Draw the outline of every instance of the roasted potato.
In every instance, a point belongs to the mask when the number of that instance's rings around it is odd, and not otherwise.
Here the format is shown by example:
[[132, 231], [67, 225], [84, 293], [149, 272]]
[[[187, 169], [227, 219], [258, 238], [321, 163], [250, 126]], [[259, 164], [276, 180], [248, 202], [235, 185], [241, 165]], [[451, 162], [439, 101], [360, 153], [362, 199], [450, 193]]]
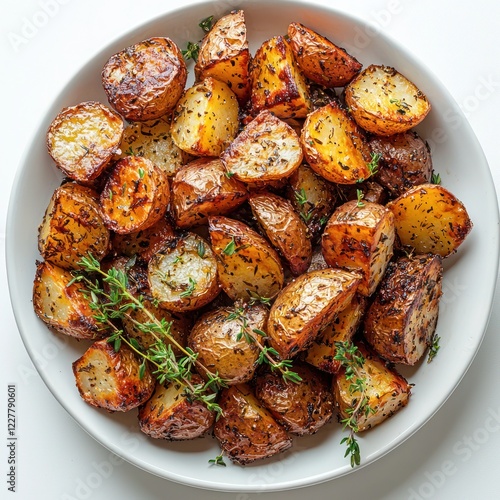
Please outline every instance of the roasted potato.
[[234, 300], [238, 299], [247, 300], [253, 295], [272, 299], [282, 288], [284, 281], [284, 273], [279, 256], [266, 240], [244, 223], [222, 216], [211, 216], [209, 220], [209, 231], [213, 251], [217, 257], [219, 281], [226, 294]]
[[222, 154], [221, 159], [228, 173], [241, 181], [250, 184], [280, 180], [290, 175], [301, 163], [303, 156], [299, 138], [293, 129], [283, 121], [268, 111], [263, 111], [252, 120]]
[[[190, 398], [185, 391], [186, 387], [178, 383], [172, 382], [167, 385], [157, 384], [154, 392], [150, 399], [139, 408], [138, 417], [141, 431], [153, 438], [171, 440], [187, 440], [196, 438], [206, 433], [211, 428], [216, 416], [200, 401]], [[190, 381], [194, 386], [203, 384], [202, 378], [195, 374]]]
[[65, 108], [58, 114], [49, 127], [46, 140], [48, 151], [57, 166], [67, 177], [80, 182], [88, 182], [97, 178], [103, 171], [119, 148], [124, 129], [123, 120], [113, 111], [99, 102], [89, 101]]
[[369, 146], [362, 132], [346, 111], [343, 110], [337, 102], [333, 101], [323, 107], [316, 109], [308, 115], [302, 128], [301, 139], [305, 157], [312, 169], [326, 180], [340, 184], [354, 184], [368, 178], [371, 174], [368, 166], [371, 160], [371, 154]]
[[158, 301], [160, 307], [176, 312], [182, 312], [198, 309], [212, 301], [220, 293], [220, 288], [217, 273], [217, 260], [208, 243], [201, 237], [193, 233], [185, 233], [174, 241], [162, 251], [154, 255], [148, 263], [148, 276], [152, 297]]
[[366, 296], [372, 295], [378, 285], [393, 254], [395, 235], [394, 218], [390, 210], [381, 205], [369, 202], [350, 201], [337, 208], [328, 222], [322, 236], [322, 249], [325, 260], [330, 266], [360, 272], [363, 277], [358, 287], [358, 292]]
[[308, 272], [301, 275], [284, 288], [278, 295], [270, 310], [267, 326], [267, 331], [270, 345], [277, 351], [283, 360], [294, 356], [299, 352], [308, 348], [326, 325], [333, 319], [335, 315], [348, 305], [353, 296], [360, 281], [360, 277], [356, 274], [337, 269], [328, 268], [321, 270]]
[[281, 425], [277, 423], [267, 409], [263, 407], [247, 384], [238, 384], [222, 390], [219, 399], [219, 404], [223, 413], [214, 425], [214, 434], [221, 446], [222, 451], [235, 463], [245, 465], [259, 459], [268, 458], [284, 451], [292, 446], [292, 440]]
[[155, 381], [146, 364], [142, 374], [141, 366], [142, 362], [130, 348], [122, 344], [118, 351], [114, 349], [113, 344], [104, 339], [93, 343], [80, 358], [75, 361], [72, 365], [77, 387], [83, 400], [90, 405], [105, 409], [111, 412], [118, 411], [128, 411], [139, 406], [148, 400], [154, 391]]
[[[366, 348], [362, 343], [357, 343], [358, 355], [363, 356], [364, 361], [362, 366], [357, 368], [357, 378], [365, 381], [367, 404], [370, 410], [357, 413], [355, 421], [359, 433], [379, 424], [407, 405], [411, 394], [411, 386], [405, 378], [392, 369], [380, 358], [374, 353]], [[353, 380], [345, 377], [345, 367], [333, 379], [333, 392], [339, 420], [352, 417], [352, 411], [356, 406], [361, 395], [357, 390], [353, 390]]]
[[156, 223], [165, 215], [170, 197], [169, 182], [165, 174], [149, 160], [143, 157], [129, 156], [118, 161], [110, 175], [100, 196], [100, 204], [102, 216], [107, 227], [117, 233], [122, 234], [131, 233], [146, 229]]
[[41, 224], [38, 229], [38, 248], [41, 255], [45, 260], [57, 266], [67, 269], [77, 269], [79, 260], [90, 253], [98, 260], [103, 260], [110, 248], [110, 233], [105, 224], [98, 203], [98, 194], [93, 190], [75, 183], [66, 183], [55, 190], [48, 205]]
[[275, 36], [262, 44], [256, 52], [251, 65], [251, 101], [252, 113], [256, 115], [263, 110], [268, 109], [281, 119], [296, 118], [304, 118], [312, 108], [306, 80], [296, 63], [290, 43], [282, 36]]
[[384, 206], [388, 201], [389, 195], [386, 189], [380, 184], [372, 180], [366, 180], [366, 181], [353, 185], [338, 186], [339, 190], [338, 193], [340, 198], [346, 201], [358, 200], [362, 203], [367, 202], [376, 203]]
[[143, 121], [154, 120], [172, 112], [183, 92], [187, 81], [187, 69], [181, 51], [173, 41], [164, 37], [155, 37], [140, 42], [129, 47], [110, 57], [102, 71], [102, 84], [110, 104], [126, 119], [132, 121]]
[[438, 319], [439, 302], [442, 292], [442, 259], [436, 255], [427, 254], [401, 258], [390, 263], [378, 290], [364, 320], [364, 335], [366, 340], [379, 355], [390, 362], [413, 365], [419, 361], [432, 341]]
[[311, 263], [312, 255], [312, 247], [306, 226], [289, 201], [284, 198], [268, 192], [258, 192], [250, 194], [249, 203], [256, 219], [271, 243], [285, 259], [289, 265], [292, 274], [299, 275], [306, 271]]
[[288, 27], [288, 35], [291, 47], [297, 64], [307, 78], [312, 81], [325, 87], [343, 87], [353, 79], [361, 70], [362, 66], [355, 58], [323, 36], [297, 22], [292, 22]]
[[181, 228], [185, 228], [205, 224], [209, 215], [221, 215], [232, 211], [247, 200], [248, 193], [245, 185], [233, 177], [229, 177], [220, 159], [216, 158], [199, 158], [180, 168], [176, 173], [171, 183], [171, 209], [176, 225]]
[[370, 65], [351, 81], [345, 88], [345, 100], [356, 122], [364, 129], [376, 135], [388, 136], [405, 132], [414, 127], [424, 119], [431, 109], [431, 105], [424, 94], [410, 81], [400, 73], [391, 67], [376, 65]]
[[237, 97], [239, 102], [243, 104], [247, 101], [250, 95], [250, 72], [249, 68], [251, 57], [248, 46], [246, 25], [243, 10], [236, 10], [221, 18], [213, 25], [211, 29], [201, 42], [197, 61], [194, 68], [196, 80], [200, 81], [208, 77], [212, 77], [227, 84]]
[[81, 290], [81, 286], [73, 280], [73, 275], [68, 271], [47, 262], [37, 262], [33, 291], [33, 304], [34, 310], [38, 317], [54, 331], [66, 335], [80, 339], [96, 340], [107, 334], [107, 326], [97, 321], [94, 317], [94, 313], [89, 304], [88, 298]]
[[209, 156], [216, 157], [220, 155], [232, 141], [238, 132], [239, 124], [238, 118], [239, 108], [236, 96], [226, 83], [221, 82], [211, 77], [207, 77], [202, 81], [187, 89], [178, 102], [173, 115], [171, 133], [175, 144], [182, 150], [195, 156]]
[[324, 374], [306, 365], [294, 362], [292, 370], [300, 376], [301, 382], [285, 381], [280, 372], [268, 372], [257, 376], [255, 382], [255, 395], [270, 412], [279, 424], [284, 426], [287, 431], [293, 434], [299, 435], [314, 434], [332, 418], [334, 410], [334, 401], [329, 381]]

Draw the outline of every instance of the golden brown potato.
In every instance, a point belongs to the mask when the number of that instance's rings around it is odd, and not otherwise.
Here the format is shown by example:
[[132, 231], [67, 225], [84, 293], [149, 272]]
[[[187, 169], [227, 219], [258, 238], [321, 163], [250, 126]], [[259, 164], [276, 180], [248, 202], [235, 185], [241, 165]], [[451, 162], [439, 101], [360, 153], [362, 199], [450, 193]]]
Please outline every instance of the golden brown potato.
[[[107, 273], [112, 270], [122, 273], [127, 276], [126, 287], [127, 291], [137, 297], [141, 295], [150, 297], [149, 286], [147, 275], [147, 265], [145, 262], [135, 258], [135, 257], [116, 256], [110, 259], [106, 259], [101, 263], [100, 267], [103, 272]], [[105, 280], [103, 283], [103, 289], [105, 293], [110, 293], [111, 288]]]
[[301, 140], [305, 157], [312, 169], [327, 180], [340, 184], [354, 184], [368, 178], [371, 174], [368, 166], [371, 160], [370, 148], [363, 134], [352, 118], [342, 109], [338, 103], [332, 101], [324, 107], [317, 109], [309, 114], [302, 129]]
[[306, 226], [289, 201], [284, 198], [268, 192], [257, 192], [250, 195], [249, 202], [254, 216], [265, 233], [271, 244], [275, 247], [288, 263], [292, 274], [299, 275], [306, 271], [311, 263], [312, 255], [312, 247]]
[[299, 375], [302, 380], [298, 383], [284, 380], [280, 373], [276, 371], [258, 375], [255, 381], [255, 395], [271, 413], [278, 423], [284, 426], [288, 432], [298, 435], [314, 434], [332, 418], [334, 410], [334, 402], [329, 380], [319, 371], [295, 361], [291, 370]]
[[362, 66], [354, 57], [349, 55], [345, 50], [337, 46], [329, 40], [312, 30], [297, 22], [292, 22], [288, 28], [288, 35], [293, 52], [297, 63], [305, 76], [309, 79], [325, 87], [343, 87], [353, 79], [361, 70]]
[[88, 182], [97, 178], [105, 168], [119, 147], [124, 129], [123, 120], [113, 111], [99, 102], [89, 101], [70, 107], [64, 108], [52, 122], [48, 130], [46, 142], [49, 153], [60, 170], [71, 179], [81, 182]]
[[201, 237], [193, 233], [185, 233], [163, 250], [152, 257], [148, 264], [148, 275], [152, 297], [159, 301], [159, 306], [171, 311], [178, 312], [195, 310], [207, 304], [217, 296], [220, 290], [217, 274], [217, 261], [208, 243]]
[[263, 111], [250, 122], [223, 153], [221, 158], [228, 173], [241, 181], [250, 184], [280, 180], [288, 176], [300, 165], [303, 155], [298, 135], [290, 126], [268, 111]]
[[77, 269], [79, 261], [90, 253], [99, 261], [103, 259], [110, 249], [110, 233], [104, 223], [98, 203], [98, 194], [91, 189], [75, 183], [66, 183], [54, 191], [41, 224], [38, 229], [38, 248], [40, 253], [45, 260], [65, 269]]
[[[359, 433], [379, 424], [407, 405], [411, 394], [411, 386], [399, 373], [387, 366], [386, 362], [369, 350], [363, 344], [357, 343], [358, 353], [362, 355], [364, 359], [363, 366], [358, 368], [358, 379], [365, 380], [367, 404], [372, 411], [358, 413], [355, 420]], [[333, 380], [333, 389], [335, 402], [340, 420], [351, 417], [349, 410], [355, 408], [360, 396], [359, 391], [352, 391], [353, 380], [346, 380], [344, 367]]]
[[239, 107], [236, 97], [228, 85], [213, 78], [209, 77], [187, 89], [179, 100], [173, 115], [171, 134], [176, 145], [182, 150], [195, 156], [219, 156], [235, 137], [238, 131], [239, 123], [238, 119]]
[[425, 95], [410, 81], [400, 73], [391, 67], [376, 65], [370, 65], [345, 87], [345, 100], [356, 122], [364, 129], [377, 135], [387, 136], [408, 131], [422, 121], [430, 111], [431, 106]]
[[224, 413], [214, 425], [214, 435], [219, 441], [223, 452], [234, 462], [241, 465], [248, 464], [259, 459], [268, 458], [284, 451], [292, 446], [292, 441], [282, 426], [277, 423], [269, 412], [259, 402], [248, 385], [244, 384], [238, 384], [222, 390], [219, 399], [219, 404]]
[[156, 223], [165, 215], [170, 196], [168, 177], [149, 160], [143, 157], [129, 156], [118, 161], [110, 175], [100, 196], [101, 212], [106, 226], [111, 230], [120, 234], [131, 233], [146, 229]]
[[249, 66], [251, 58], [248, 46], [246, 25], [243, 10], [233, 11], [218, 20], [201, 42], [197, 61], [194, 70], [196, 78], [199, 82], [207, 77], [212, 77], [227, 84], [236, 95], [240, 103], [244, 103], [248, 100], [250, 93], [250, 75]]
[[306, 80], [296, 63], [290, 44], [281, 34], [265, 41], [256, 52], [251, 65], [251, 101], [252, 111], [254, 115], [265, 109], [269, 110], [281, 119], [296, 118], [304, 118], [312, 110]]
[[113, 344], [104, 339], [93, 343], [80, 358], [75, 361], [72, 365], [77, 387], [83, 400], [90, 405], [112, 411], [128, 411], [139, 406], [150, 398], [155, 386], [154, 379], [146, 364], [142, 378], [140, 369], [142, 362], [130, 348], [122, 344], [118, 351], [114, 350]]
[[38, 317], [54, 331], [77, 338], [95, 340], [104, 336], [108, 328], [94, 318], [94, 312], [90, 307], [88, 298], [81, 290], [81, 285], [77, 283], [70, 284], [73, 280], [73, 275], [68, 271], [53, 265], [48, 262], [38, 262], [33, 287], [33, 307]]
[[445, 257], [453, 253], [463, 242], [473, 226], [464, 204], [449, 191], [440, 185], [430, 184], [422, 184], [408, 190], [401, 196], [387, 204], [387, 208], [394, 214], [396, 231], [402, 245], [412, 247], [418, 253], [432, 253]]
[[176, 172], [171, 184], [171, 208], [176, 225], [181, 228], [185, 228], [205, 224], [209, 215], [220, 215], [228, 213], [235, 209], [247, 199], [248, 193], [245, 185], [233, 177], [229, 177], [220, 159], [208, 158], [200, 158], [182, 167]]
[[328, 268], [321, 270], [304, 273], [284, 288], [278, 295], [271, 308], [267, 325], [267, 331], [270, 345], [277, 351], [283, 360], [294, 356], [299, 352], [308, 348], [318, 335], [321, 330], [330, 322], [337, 313], [347, 306], [353, 296], [360, 281], [360, 277], [356, 274], [337, 269]]
[[278, 255], [266, 240], [244, 223], [222, 216], [211, 216], [209, 220], [209, 232], [213, 250], [218, 260], [218, 272], [220, 284], [228, 296], [233, 299], [249, 300], [253, 294], [267, 298], [273, 298], [281, 289], [284, 282], [284, 275], [282, 265]]
[[400, 258], [396, 261], [390, 263], [378, 290], [364, 320], [364, 335], [367, 341], [380, 356], [391, 362], [413, 365], [419, 361], [432, 341], [438, 318], [439, 302], [442, 291], [442, 265], [440, 256], [427, 254]]
[[173, 41], [164, 37], [155, 37], [140, 42], [129, 47], [110, 57], [102, 71], [102, 83], [110, 104], [127, 120], [136, 121], [142, 121], [153, 120], [172, 112], [184, 90], [187, 79], [187, 69], [181, 51]]
[[[206, 406], [200, 401], [188, 398], [185, 393], [185, 386], [173, 382], [165, 386], [158, 383], [152, 396], [139, 410], [138, 417], [141, 431], [153, 438], [171, 440], [189, 440], [203, 435], [209, 430], [215, 419], [214, 413], [208, 410]], [[203, 383], [202, 378], [194, 374], [191, 381], [195, 386]]]
[[350, 201], [337, 208], [327, 224], [322, 236], [322, 247], [325, 260], [330, 266], [360, 272], [363, 277], [357, 291], [367, 297], [374, 292], [382, 277], [393, 253], [395, 236], [394, 218], [390, 210], [381, 205], [369, 202]]

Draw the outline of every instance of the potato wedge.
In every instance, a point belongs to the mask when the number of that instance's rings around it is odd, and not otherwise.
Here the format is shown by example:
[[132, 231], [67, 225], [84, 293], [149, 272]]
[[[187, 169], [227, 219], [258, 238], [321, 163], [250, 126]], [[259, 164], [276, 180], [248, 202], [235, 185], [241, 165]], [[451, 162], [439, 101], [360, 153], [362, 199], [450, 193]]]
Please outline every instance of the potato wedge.
[[290, 175], [301, 163], [303, 156], [301, 145], [298, 136], [290, 126], [268, 111], [264, 110], [250, 122], [222, 154], [221, 159], [228, 173], [241, 181], [250, 184], [280, 180]]
[[322, 249], [325, 260], [330, 266], [359, 272], [363, 277], [358, 287], [358, 292], [368, 297], [373, 293], [380, 282], [393, 253], [395, 237], [395, 227], [393, 213], [382, 205], [368, 202], [349, 201], [336, 209], [326, 226], [322, 236]]
[[217, 261], [208, 243], [201, 237], [193, 233], [186, 233], [162, 251], [154, 255], [148, 263], [148, 277], [152, 296], [159, 302], [159, 306], [174, 312], [179, 312], [195, 310], [209, 303], [219, 294], [220, 290], [217, 274]]
[[263, 407], [247, 384], [238, 384], [222, 390], [219, 399], [219, 404], [222, 409], [223, 414], [214, 425], [214, 434], [220, 444], [222, 451], [235, 463], [242, 465], [251, 463], [259, 459], [268, 458], [284, 451], [292, 446], [292, 440], [281, 425], [277, 423], [268, 410]]
[[173, 115], [171, 134], [176, 145], [182, 150], [195, 156], [209, 156], [218, 157], [236, 136], [239, 126], [238, 116], [239, 108], [236, 96], [226, 83], [221, 82], [211, 77], [208, 77], [188, 89], [179, 100]]
[[200, 158], [180, 168], [176, 173], [171, 183], [171, 209], [176, 225], [181, 228], [185, 228], [205, 224], [209, 215], [221, 215], [230, 212], [246, 201], [248, 194], [245, 185], [233, 177], [229, 177], [220, 159], [208, 158]]
[[385, 206], [394, 214], [396, 231], [402, 245], [411, 247], [418, 253], [431, 253], [446, 257], [457, 250], [472, 229], [473, 224], [463, 203], [459, 200], [449, 191], [440, 185], [432, 184], [422, 184], [408, 190], [402, 195]]
[[[189, 399], [184, 392], [185, 387], [173, 382], [165, 386], [158, 383], [152, 396], [144, 405], [139, 408], [138, 417], [141, 431], [153, 438], [173, 441], [194, 439], [203, 435], [210, 429], [215, 419], [215, 415], [200, 401]], [[193, 385], [198, 385], [204, 383], [199, 375], [193, 375], [192, 380]]]
[[410, 81], [400, 73], [391, 67], [376, 65], [371, 65], [365, 69], [345, 87], [345, 101], [358, 125], [364, 129], [376, 135], [388, 136], [405, 132], [414, 127], [426, 117], [430, 110], [431, 106], [426, 96]]
[[311, 109], [311, 104], [306, 79], [298, 67], [289, 42], [282, 36], [275, 36], [262, 44], [256, 52], [251, 65], [251, 102], [252, 114], [256, 115], [266, 108], [281, 119], [296, 118], [305, 118]]
[[81, 286], [77, 283], [70, 284], [73, 280], [73, 275], [68, 271], [47, 262], [38, 262], [33, 287], [33, 305], [36, 315], [54, 331], [66, 335], [80, 339], [96, 340], [103, 337], [107, 331], [107, 326], [95, 320], [93, 311], [90, 307], [88, 298], [81, 292]]
[[155, 381], [146, 364], [142, 378], [140, 366], [142, 362], [130, 348], [122, 344], [119, 350], [115, 351], [113, 344], [104, 339], [95, 342], [87, 349], [83, 355], [72, 364], [74, 374], [77, 387], [83, 400], [90, 405], [105, 409], [111, 412], [118, 411], [124, 412], [140, 406], [150, 398], [155, 388]]
[[368, 178], [371, 174], [368, 166], [371, 160], [370, 148], [363, 134], [352, 118], [343, 110], [337, 102], [332, 101], [325, 106], [310, 113], [306, 119], [301, 134], [301, 140], [306, 160], [314, 171], [329, 181], [341, 184], [354, 184]]
[[241, 222], [222, 216], [211, 216], [209, 220], [209, 231], [213, 251], [217, 257], [219, 281], [223, 289], [231, 299], [249, 300], [254, 295], [267, 298], [273, 298], [281, 289], [284, 282], [284, 275], [282, 265], [278, 255], [265, 239], [245, 224]]
[[102, 216], [107, 227], [117, 233], [122, 234], [131, 233], [146, 229], [156, 223], [165, 215], [170, 196], [168, 177], [148, 159], [134, 156], [129, 156], [118, 161], [110, 175], [100, 196], [100, 203]]
[[47, 134], [46, 143], [49, 154], [55, 162], [57, 167], [68, 177], [78, 182], [89, 182], [97, 178], [103, 171], [119, 148], [124, 130], [124, 126], [122, 118], [109, 108], [98, 102], [90, 101], [63, 109], [50, 124]]
[[325, 87], [343, 87], [348, 83], [358, 74], [362, 67], [362, 64], [344, 50], [311, 29], [297, 22], [292, 22], [288, 27], [288, 35], [293, 53], [297, 64], [307, 78]]
[[270, 345], [277, 351], [282, 359], [287, 359], [308, 348], [322, 330], [334, 317], [338, 313], [349, 304], [360, 282], [360, 277], [356, 274], [337, 269], [328, 268], [323, 270], [313, 271], [302, 274], [283, 289], [278, 295], [271, 308], [267, 325], [267, 330]]
[[237, 97], [239, 102], [243, 104], [247, 101], [250, 95], [250, 72], [249, 67], [251, 59], [247, 38], [247, 32], [243, 10], [235, 10], [219, 19], [201, 42], [197, 61], [194, 68], [195, 76], [199, 82], [207, 77], [212, 77], [227, 84]]
[[105, 224], [98, 203], [98, 194], [93, 190], [75, 183], [66, 183], [55, 190], [48, 205], [41, 224], [38, 229], [38, 248], [40, 253], [45, 260], [57, 266], [67, 269], [77, 269], [79, 260], [90, 253], [99, 261], [105, 257], [110, 248], [110, 233]]
[[[387, 419], [408, 404], [411, 393], [411, 386], [405, 378], [389, 367], [383, 360], [361, 343], [357, 343], [358, 353], [364, 357], [363, 366], [358, 368], [358, 378], [365, 381], [367, 404], [372, 411], [359, 413], [356, 419], [356, 424], [359, 432], [372, 428]], [[359, 390], [352, 392], [352, 380], [347, 380], [345, 376], [345, 369], [344, 368], [334, 377], [333, 386], [334, 398], [338, 413], [339, 420], [351, 417], [349, 410], [355, 408], [360, 396]]]
[[279, 424], [283, 425], [288, 432], [298, 435], [314, 434], [324, 425], [330, 421], [334, 412], [334, 401], [330, 386], [330, 380], [322, 373], [307, 365], [294, 362], [291, 370], [299, 375], [302, 380], [297, 383], [283, 380], [281, 373], [275, 371], [262, 374], [257, 376], [255, 382], [255, 394], [257, 398], [270, 412]]
[[289, 265], [292, 274], [299, 275], [306, 271], [311, 263], [312, 255], [312, 246], [308, 234], [307, 227], [289, 201], [282, 197], [268, 192], [258, 192], [250, 194], [249, 203], [256, 219], [271, 243], [285, 259]]
[[144, 121], [153, 120], [172, 112], [183, 92], [187, 81], [187, 69], [181, 51], [173, 41], [165, 37], [155, 37], [140, 42], [125, 49], [110, 57], [102, 71], [102, 84], [111, 105], [126, 119], [132, 121]]
[[442, 292], [442, 259], [436, 255], [427, 254], [400, 258], [390, 264], [367, 312], [364, 322], [364, 335], [366, 340], [379, 355], [390, 362], [414, 365], [421, 359], [429, 345], [431, 345], [438, 318], [439, 302]]

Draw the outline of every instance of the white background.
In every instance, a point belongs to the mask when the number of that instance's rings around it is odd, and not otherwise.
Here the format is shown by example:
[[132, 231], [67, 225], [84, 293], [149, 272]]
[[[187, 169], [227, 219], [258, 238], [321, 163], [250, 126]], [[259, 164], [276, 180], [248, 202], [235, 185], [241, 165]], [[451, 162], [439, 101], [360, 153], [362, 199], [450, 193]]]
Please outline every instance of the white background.
[[[0, 19], [2, 74], [1, 80], [3, 119], [1, 123], [0, 244], [0, 294], [1, 299], [0, 320], [3, 343], [0, 352], [0, 437], [7, 428], [7, 384], [17, 384], [18, 447], [17, 490], [14, 494], [7, 491], [7, 447], [0, 445], [0, 498], [43, 499], [194, 499], [202, 495], [205, 500], [277, 500], [350, 498], [411, 499], [500, 499], [500, 401], [498, 384], [500, 380], [500, 338], [497, 327], [500, 320], [500, 298], [497, 294], [489, 328], [475, 361], [458, 388], [433, 419], [415, 435], [387, 456], [357, 472], [331, 482], [300, 490], [270, 494], [247, 494], [204, 492], [156, 478], [118, 459], [88, 436], [62, 409], [38, 376], [23, 346], [10, 309], [5, 272], [5, 222], [11, 184], [22, 156], [48, 106], [73, 74], [102, 47], [122, 33], [180, 4], [169, 0], [117, 0], [105, 2], [101, 0], [3, 0]], [[378, 0], [353, 2], [330, 0], [323, 2], [372, 23], [408, 49], [440, 78], [465, 112], [486, 154], [497, 188], [500, 193], [500, 161], [498, 153], [500, 98], [500, 4], [493, 0], [458, 2], [451, 0]]]

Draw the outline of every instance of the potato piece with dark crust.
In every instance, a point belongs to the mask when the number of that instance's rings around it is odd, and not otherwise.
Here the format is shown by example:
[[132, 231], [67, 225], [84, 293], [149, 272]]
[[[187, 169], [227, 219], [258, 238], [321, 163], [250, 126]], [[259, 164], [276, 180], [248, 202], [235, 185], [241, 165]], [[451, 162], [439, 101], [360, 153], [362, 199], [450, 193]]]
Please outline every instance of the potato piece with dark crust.
[[389, 261], [393, 254], [395, 235], [394, 217], [390, 211], [382, 205], [366, 202], [350, 201], [337, 208], [327, 224], [322, 236], [322, 247], [325, 260], [330, 266], [360, 272], [363, 277], [357, 291], [367, 297], [374, 292], [384, 273]]
[[184, 228], [206, 224], [208, 215], [222, 215], [230, 212], [246, 201], [248, 194], [245, 185], [233, 177], [229, 177], [220, 159], [206, 158], [199, 158], [180, 168], [176, 173], [171, 182], [171, 210], [176, 224], [179, 228]]
[[102, 83], [110, 104], [126, 119], [132, 121], [142, 121], [153, 120], [172, 112], [184, 90], [187, 79], [187, 69], [181, 51], [173, 41], [165, 37], [154, 37], [135, 44], [110, 57], [102, 71]]
[[314, 434], [332, 418], [334, 410], [334, 402], [329, 379], [322, 373], [313, 368], [295, 361], [291, 370], [299, 375], [303, 379], [299, 382], [284, 381], [280, 372], [269, 372], [257, 376], [255, 382], [255, 395], [271, 413], [278, 423], [284, 426], [287, 431], [293, 434], [299, 435]]
[[165, 174], [149, 160], [143, 157], [129, 156], [118, 161], [111, 173], [100, 196], [101, 212], [106, 225], [109, 229], [121, 234], [131, 233], [146, 229], [156, 223], [165, 215], [170, 198], [169, 181]]
[[149, 399], [155, 387], [154, 379], [146, 365], [142, 378], [140, 369], [142, 362], [130, 348], [122, 344], [118, 351], [114, 349], [113, 344], [104, 339], [93, 343], [80, 358], [75, 361], [72, 365], [77, 387], [83, 400], [90, 405], [105, 409], [111, 412], [118, 411], [128, 411], [139, 406]]
[[[359, 354], [363, 355], [364, 361], [363, 366], [358, 368], [359, 378], [365, 381], [367, 404], [372, 411], [359, 413], [355, 420], [359, 432], [367, 430], [381, 423], [408, 404], [411, 393], [411, 386], [399, 373], [387, 366], [386, 362], [361, 343], [357, 343]], [[355, 408], [360, 396], [359, 391], [352, 391], [353, 380], [346, 380], [345, 371], [343, 367], [333, 381], [333, 392], [339, 420], [351, 417], [350, 409]]]
[[258, 192], [250, 194], [249, 203], [254, 215], [270, 242], [275, 247], [288, 263], [292, 274], [299, 275], [308, 270], [312, 257], [312, 247], [306, 226], [289, 201], [284, 198], [268, 192]]
[[89, 101], [63, 109], [52, 122], [48, 130], [46, 141], [48, 151], [59, 169], [68, 177], [79, 182], [89, 182], [97, 178], [103, 171], [115, 153], [119, 148], [124, 129], [123, 120], [113, 111], [99, 102]]
[[401, 258], [390, 263], [383, 280], [367, 312], [364, 322], [364, 335], [367, 341], [380, 356], [391, 362], [413, 365], [419, 361], [432, 341], [438, 318], [439, 302], [442, 292], [442, 265], [440, 256], [427, 254]]
[[41, 224], [38, 229], [38, 248], [40, 253], [45, 260], [65, 269], [77, 269], [79, 261], [90, 253], [99, 261], [105, 257], [110, 248], [110, 233], [104, 222], [98, 202], [99, 195], [93, 190], [75, 183], [66, 183], [55, 190], [48, 205]]
[[270, 413], [257, 399], [248, 384], [238, 384], [222, 390], [218, 402], [223, 414], [214, 425], [214, 435], [219, 441], [223, 452], [235, 463], [245, 465], [264, 458], [268, 458], [284, 451], [292, 446], [292, 440], [281, 425], [277, 423]]
[[292, 22], [288, 28], [288, 35], [291, 47], [298, 65], [307, 78], [325, 87], [343, 87], [353, 79], [361, 70], [362, 66], [355, 58], [323, 36], [297, 22]]
[[[173, 441], [194, 439], [203, 435], [209, 430], [215, 420], [215, 416], [202, 402], [195, 400], [189, 400], [184, 391], [185, 387], [180, 384], [173, 382], [165, 386], [158, 383], [152, 396], [144, 405], [139, 408], [138, 417], [141, 431], [153, 438]], [[201, 377], [193, 374], [191, 381], [193, 385], [203, 384]]]
[[279, 293], [271, 308], [267, 325], [267, 331], [270, 345], [277, 351], [282, 359], [287, 359], [308, 348], [318, 335], [321, 330], [331, 321], [336, 314], [348, 305], [352, 298], [360, 281], [360, 277], [356, 274], [337, 269], [328, 268], [321, 270], [304, 273], [289, 284]]

